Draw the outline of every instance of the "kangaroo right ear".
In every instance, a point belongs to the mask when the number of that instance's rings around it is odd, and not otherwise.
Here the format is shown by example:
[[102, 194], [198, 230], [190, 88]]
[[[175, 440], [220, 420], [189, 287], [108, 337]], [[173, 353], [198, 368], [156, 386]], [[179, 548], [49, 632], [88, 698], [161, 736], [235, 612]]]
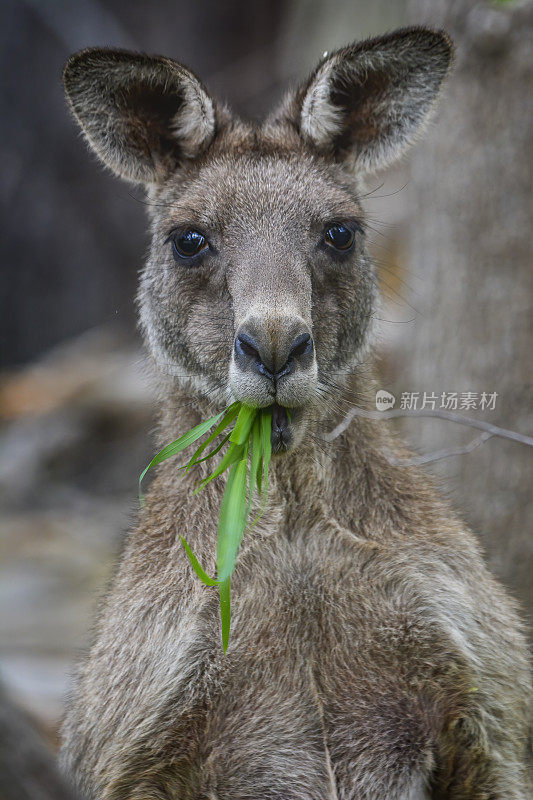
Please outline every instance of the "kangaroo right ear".
[[148, 184], [161, 181], [183, 161], [197, 156], [210, 145], [215, 131], [215, 111], [213, 102], [198, 79], [181, 65], [167, 58], [107, 49], [88, 49], [72, 56], [65, 67], [63, 81], [69, 104], [89, 144], [105, 164], [120, 176], [130, 181]]
[[271, 121], [275, 124], [289, 123], [309, 146], [364, 173], [384, 167], [402, 155], [422, 127], [431, 112], [442, 82], [450, 67], [453, 47], [450, 40], [443, 32], [414, 27], [400, 30], [385, 36], [353, 44], [326, 56], [305, 85], [290, 95]]

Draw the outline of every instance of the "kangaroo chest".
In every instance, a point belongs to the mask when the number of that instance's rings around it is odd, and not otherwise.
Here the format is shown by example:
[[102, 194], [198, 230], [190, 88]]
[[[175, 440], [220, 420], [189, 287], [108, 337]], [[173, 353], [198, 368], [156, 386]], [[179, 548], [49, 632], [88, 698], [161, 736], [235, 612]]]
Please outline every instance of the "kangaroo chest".
[[[425, 798], [424, 786], [433, 766], [435, 745], [453, 698], [441, 701], [449, 667], [442, 634], [428, 626], [417, 594], [371, 570], [371, 548], [362, 553], [328, 553], [295, 547], [294, 542], [280, 545], [285, 551], [263, 556], [262, 570], [254, 579], [246, 569], [246, 556], [235, 582], [231, 645], [222, 668], [219, 698], [209, 723], [211, 743], [214, 730], [239, 753], [237, 772], [243, 781], [252, 781], [248, 769], [265, 774], [260, 796], [272, 797], [272, 786], [283, 785], [282, 797]], [[269, 573], [268, 557], [282, 568]], [[306, 795], [298, 794], [296, 787], [307, 786]], [[229, 785], [226, 796], [233, 796]]]

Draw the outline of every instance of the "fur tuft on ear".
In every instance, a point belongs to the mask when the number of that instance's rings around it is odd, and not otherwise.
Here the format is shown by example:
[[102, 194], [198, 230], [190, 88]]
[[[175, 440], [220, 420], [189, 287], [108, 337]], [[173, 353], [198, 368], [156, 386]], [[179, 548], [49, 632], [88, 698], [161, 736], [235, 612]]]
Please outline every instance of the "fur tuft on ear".
[[65, 90], [71, 109], [90, 145], [104, 163], [120, 176], [131, 181], [149, 184], [159, 182], [183, 161], [197, 156], [208, 147], [215, 133], [215, 111], [213, 102], [198, 79], [184, 67], [168, 58], [106, 49], [88, 49], [72, 56], [65, 67], [63, 78]]
[[362, 172], [371, 172], [386, 166], [402, 155], [421, 129], [430, 115], [443, 80], [449, 70], [454, 47], [446, 33], [414, 27], [397, 31], [389, 35], [353, 44], [329, 55], [316, 69], [306, 84], [286, 99], [284, 104], [271, 121], [278, 124], [289, 122], [309, 146], [326, 155], [347, 163]]

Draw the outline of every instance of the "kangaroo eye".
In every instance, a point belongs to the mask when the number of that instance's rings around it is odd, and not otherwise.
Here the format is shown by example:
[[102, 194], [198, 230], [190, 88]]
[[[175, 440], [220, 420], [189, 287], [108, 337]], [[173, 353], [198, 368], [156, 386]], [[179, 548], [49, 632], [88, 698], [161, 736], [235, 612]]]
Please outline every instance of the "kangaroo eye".
[[191, 258], [209, 247], [206, 239], [200, 232], [193, 230], [189, 230], [182, 233], [175, 234], [171, 237], [173, 253], [175, 260]]
[[329, 227], [324, 236], [326, 244], [335, 249], [341, 251], [346, 251], [352, 248], [355, 238], [355, 233], [349, 228], [341, 224], [336, 224]]

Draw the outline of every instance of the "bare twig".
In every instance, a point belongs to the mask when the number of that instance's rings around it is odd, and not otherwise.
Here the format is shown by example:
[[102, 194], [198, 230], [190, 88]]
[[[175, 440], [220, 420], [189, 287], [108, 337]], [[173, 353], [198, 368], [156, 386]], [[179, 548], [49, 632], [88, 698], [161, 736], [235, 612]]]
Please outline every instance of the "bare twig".
[[369, 411], [354, 406], [333, 430], [325, 436], [326, 441], [332, 441], [342, 434], [356, 417], [361, 417], [373, 420], [378, 420], [406, 417], [430, 417], [437, 418], [482, 430], [483, 434], [463, 447], [452, 449], [445, 449], [404, 460], [396, 458], [392, 455], [388, 457], [389, 462], [396, 466], [408, 466], [424, 464], [440, 460], [452, 456], [465, 454], [470, 452], [493, 436], [509, 439], [526, 445], [533, 446], [533, 437], [524, 435], [517, 432], [499, 427], [490, 423], [445, 410], [412, 410], [404, 409], [384, 411]]
[[494, 435], [485, 431], [478, 437], [463, 447], [444, 449], [423, 455], [417, 456], [407, 459], [398, 459], [388, 453], [387, 460], [394, 466], [415, 466], [435, 462], [450, 457], [469, 453]]

